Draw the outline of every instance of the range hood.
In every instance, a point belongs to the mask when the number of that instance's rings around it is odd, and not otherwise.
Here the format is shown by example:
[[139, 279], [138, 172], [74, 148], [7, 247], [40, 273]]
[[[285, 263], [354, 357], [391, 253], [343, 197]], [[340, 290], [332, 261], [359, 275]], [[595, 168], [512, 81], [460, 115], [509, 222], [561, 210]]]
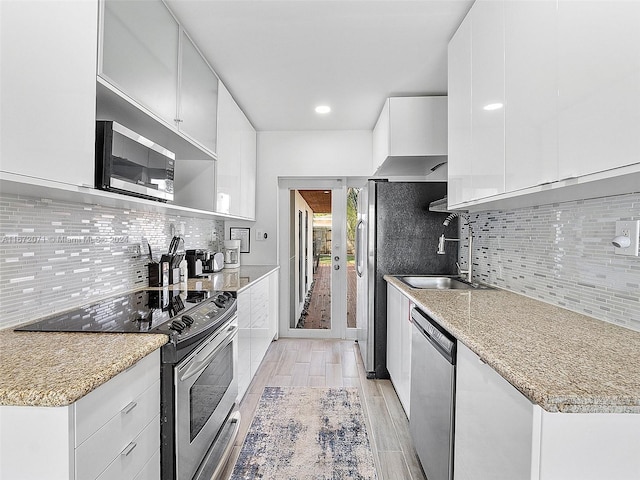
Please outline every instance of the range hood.
[[444, 198], [434, 201], [429, 204], [429, 211], [436, 212], [445, 212], [443, 213], [449, 212], [448, 207], [448, 203], [447, 196], [444, 197]]
[[434, 201], [429, 204], [429, 211], [435, 212], [446, 213], [458, 213], [463, 212], [467, 213], [469, 210], [459, 209], [448, 209], [448, 200], [446, 195], [444, 198]]
[[372, 153], [374, 176], [421, 177], [432, 175], [434, 171], [447, 162], [448, 145], [447, 130], [447, 113], [448, 105], [446, 96], [422, 96], [418, 97], [391, 97], [387, 98], [372, 133]]
[[375, 172], [375, 176], [418, 176], [422, 177], [430, 175], [447, 165], [447, 155], [443, 156], [389, 156]]

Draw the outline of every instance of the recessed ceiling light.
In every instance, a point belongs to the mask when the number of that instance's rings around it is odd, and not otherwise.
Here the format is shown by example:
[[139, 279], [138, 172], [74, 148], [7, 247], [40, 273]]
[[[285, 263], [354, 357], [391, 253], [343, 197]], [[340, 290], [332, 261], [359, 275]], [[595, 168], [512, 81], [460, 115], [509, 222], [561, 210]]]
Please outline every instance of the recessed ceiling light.
[[315, 112], [319, 114], [326, 114], [330, 112], [331, 110], [331, 108], [329, 106], [325, 105], [320, 105], [315, 108]]
[[501, 109], [503, 107], [503, 103], [491, 103], [493, 104], [488, 104], [483, 107], [484, 110], [489, 111]]

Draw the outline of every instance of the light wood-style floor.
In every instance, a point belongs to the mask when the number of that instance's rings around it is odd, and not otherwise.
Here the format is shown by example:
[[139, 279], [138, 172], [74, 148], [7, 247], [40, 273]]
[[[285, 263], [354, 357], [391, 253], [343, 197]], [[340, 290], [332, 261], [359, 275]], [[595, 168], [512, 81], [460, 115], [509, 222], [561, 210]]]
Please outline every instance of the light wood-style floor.
[[408, 429], [407, 417], [389, 380], [367, 380], [357, 345], [352, 341], [313, 339], [288, 339], [282, 338], [272, 343], [262, 363], [240, 405], [242, 419], [239, 434], [225, 472], [226, 478], [230, 476], [264, 387], [269, 386], [349, 386], [358, 387], [365, 409], [368, 431], [378, 470], [378, 478], [382, 480], [426, 480], [415, 453]]

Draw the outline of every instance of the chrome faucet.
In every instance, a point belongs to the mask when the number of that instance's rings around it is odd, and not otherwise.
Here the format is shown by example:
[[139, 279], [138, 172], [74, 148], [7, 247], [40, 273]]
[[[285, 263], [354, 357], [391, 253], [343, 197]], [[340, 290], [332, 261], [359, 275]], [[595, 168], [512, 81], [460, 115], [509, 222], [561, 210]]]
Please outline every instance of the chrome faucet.
[[[458, 261], [456, 264], [459, 275], [466, 275], [468, 283], [472, 283], [472, 250], [473, 230], [468, 215], [464, 213], [454, 212], [447, 216], [443, 223], [444, 227], [449, 226], [451, 220], [457, 217], [464, 219], [468, 226], [469, 231], [468, 240], [468, 266], [467, 270], [462, 270]], [[439, 238], [437, 254], [441, 255], [445, 254], [445, 241], [454, 241], [459, 242], [462, 240], [458, 238], [446, 238], [444, 232]]]

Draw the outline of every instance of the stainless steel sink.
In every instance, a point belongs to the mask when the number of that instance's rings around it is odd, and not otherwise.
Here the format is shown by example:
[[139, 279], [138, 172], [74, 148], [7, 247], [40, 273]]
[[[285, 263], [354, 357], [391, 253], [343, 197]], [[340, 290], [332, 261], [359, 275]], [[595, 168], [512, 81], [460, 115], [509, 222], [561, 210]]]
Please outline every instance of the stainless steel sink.
[[418, 276], [398, 276], [397, 278], [412, 288], [421, 289], [437, 289], [442, 290], [455, 289], [459, 289], [463, 290], [468, 289], [487, 289], [492, 288], [478, 284], [470, 284], [458, 278], [447, 276], [439, 276], [422, 275]]

